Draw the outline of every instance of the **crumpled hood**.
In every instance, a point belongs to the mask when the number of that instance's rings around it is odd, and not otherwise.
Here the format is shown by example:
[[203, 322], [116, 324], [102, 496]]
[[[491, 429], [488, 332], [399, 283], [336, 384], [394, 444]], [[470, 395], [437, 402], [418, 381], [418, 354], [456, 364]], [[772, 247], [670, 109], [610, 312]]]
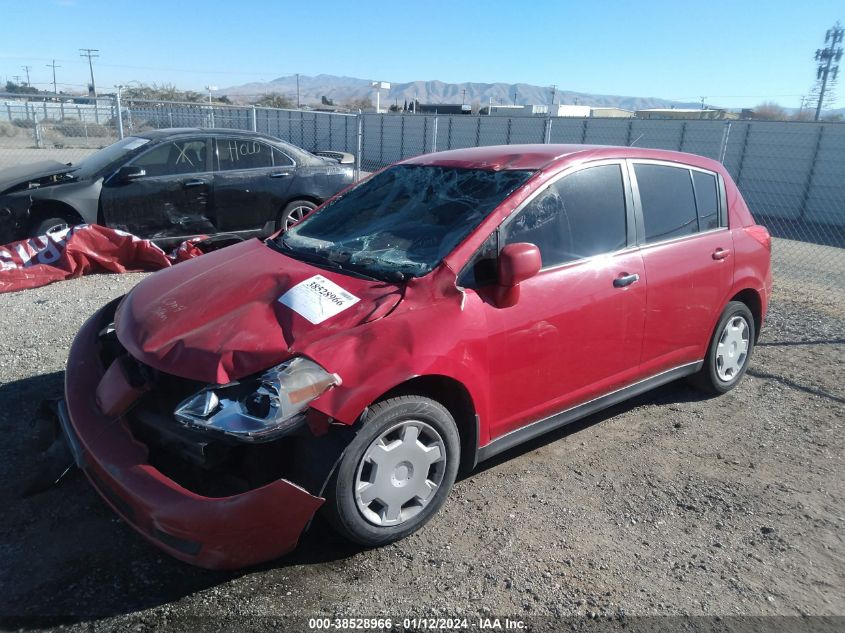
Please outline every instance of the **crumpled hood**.
[[[165, 269], [143, 280], [122, 301], [115, 316], [115, 326], [119, 341], [133, 357], [154, 368], [170, 374], [204, 382], [224, 384], [278, 364], [296, 353], [306, 353], [309, 342], [387, 315], [401, 300], [401, 287], [389, 283], [346, 276], [293, 259], [253, 239]], [[284, 304], [278, 300], [287, 293]]]
[[0, 194], [10, 188], [30, 180], [72, 171], [77, 168], [52, 160], [47, 160], [29, 164], [15, 166], [0, 170]]

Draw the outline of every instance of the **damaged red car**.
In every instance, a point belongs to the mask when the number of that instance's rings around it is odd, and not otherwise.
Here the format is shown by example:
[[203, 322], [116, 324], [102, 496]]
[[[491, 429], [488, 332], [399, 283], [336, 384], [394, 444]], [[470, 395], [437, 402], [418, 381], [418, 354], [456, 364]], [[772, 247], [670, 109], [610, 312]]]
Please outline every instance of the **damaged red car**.
[[769, 233], [755, 222], [723, 165], [703, 157], [657, 150], [571, 145], [516, 145], [450, 151], [417, 157], [385, 169], [334, 198], [290, 230], [263, 241], [253, 239], [158, 272], [92, 316], [77, 335], [70, 354], [60, 421], [77, 463], [110, 506], [146, 538], [181, 560], [211, 568], [241, 567], [291, 551], [319, 508], [342, 535], [369, 547], [401, 539], [423, 526], [445, 502], [458, 470], [653, 387], [684, 377], [713, 394], [729, 391], [742, 379], [763, 323], [772, 286]]

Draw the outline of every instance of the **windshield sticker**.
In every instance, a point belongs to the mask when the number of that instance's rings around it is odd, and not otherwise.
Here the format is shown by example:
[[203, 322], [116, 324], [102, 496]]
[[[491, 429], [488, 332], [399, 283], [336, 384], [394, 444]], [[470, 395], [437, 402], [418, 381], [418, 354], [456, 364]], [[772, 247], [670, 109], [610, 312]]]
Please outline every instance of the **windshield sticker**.
[[149, 139], [141, 138], [137, 138], [125, 144], [124, 147], [127, 150], [132, 150], [142, 146], [150, 141]]
[[335, 315], [345, 310], [359, 301], [359, 298], [351, 294], [330, 280], [320, 275], [315, 275], [292, 287], [277, 300], [299, 314], [313, 324], [318, 324]]

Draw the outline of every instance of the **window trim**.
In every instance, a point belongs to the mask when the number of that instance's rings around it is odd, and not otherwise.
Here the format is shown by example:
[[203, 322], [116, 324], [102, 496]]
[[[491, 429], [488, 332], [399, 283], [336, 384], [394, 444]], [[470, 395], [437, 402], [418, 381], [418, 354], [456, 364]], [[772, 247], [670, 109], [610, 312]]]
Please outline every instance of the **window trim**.
[[164, 145], [172, 143], [183, 142], [204, 141], [206, 148], [206, 153], [205, 170], [175, 174], [149, 175], [145, 175], [139, 179], [162, 178], [169, 178], [191, 176], [199, 174], [211, 173], [209, 162], [209, 148], [210, 138], [206, 136], [193, 137], [187, 136], [182, 138], [172, 138], [164, 139], [145, 150], [132, 158], [123, 165], [127, 166], [132, 165], [140, 158]]
[[[290, 154], [268, 140], [263, 138], [253, 138], [244, 136], [232, 135], [221, 135], [217, 134], [210, 139], [213, 141], [212, 164], [212, 173], [219, 174], [247, 171], [252, 171], [260, 169], [267, 169], [296, 170], [298, 166], [297, 162]], [[263, 167], [248, 167], [236, 169], [220, 169], [220, 164], [218, 152], [218, 142], [221, 140], [242, 140], [261, 143], [270, 149], [271, 161], [272, 159], [272, 151], [275, 149], [287, 157], [292, 162], [288, 165], [271, 165]]]
[[[624, 160], [628, 163], [629, 175], [631, 180], [637, 223], [637, 243], [640, 248], [644, 249], [685, 240], [712, 233], [729, 230], [727, 219], [727, 208], [723, 178], [718, 172], [683, 163], [665, 160], [632, 158]], [[672, 238], [651, 242], [646, 241], [643, 212], [638, 182], [634, 168], [636, 164], [655, 165], [688, 170], [696, 208], [696, 218], [697, 226], [700, 221], [695, 194], [695, 190], [691, 171], [698, 171], [715, 177], [718, 189], [717, 201], [720, 207], [718, 211], [720, 226], [716, 228]]]

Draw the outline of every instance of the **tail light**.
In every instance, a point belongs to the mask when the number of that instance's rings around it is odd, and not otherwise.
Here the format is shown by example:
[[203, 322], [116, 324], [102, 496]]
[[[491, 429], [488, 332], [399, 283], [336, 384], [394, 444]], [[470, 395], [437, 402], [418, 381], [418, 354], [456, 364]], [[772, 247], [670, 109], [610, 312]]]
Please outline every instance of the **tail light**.
[[759, 225], [752, 225], [744, 228], [744, 231], [763, 246], [770, 252], [772, 243], [771, 236], [766, 227]]

